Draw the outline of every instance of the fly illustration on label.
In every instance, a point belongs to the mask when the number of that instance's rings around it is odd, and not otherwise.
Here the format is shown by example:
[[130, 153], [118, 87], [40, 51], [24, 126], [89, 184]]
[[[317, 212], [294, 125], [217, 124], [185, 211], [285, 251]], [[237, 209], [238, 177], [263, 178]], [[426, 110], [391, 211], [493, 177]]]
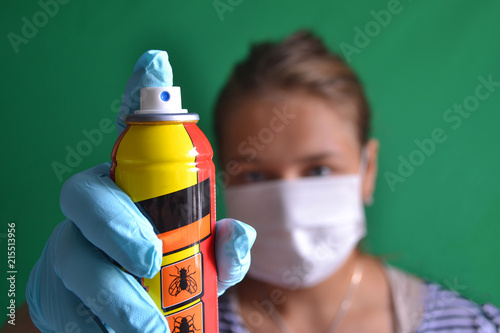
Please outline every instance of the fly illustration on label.
[[195, 293], [198, 287], [195, 279], [191, 276], [197, 272], [195, 271], [191, 273], [189, 271], [190, 266], [188, 266], [186, 270], [184, 267], [180, 269], [176, 266], [175, 266], [179, 275], [175, 275], [169, 274], [169, 275], [176, 278], [170, 283], [169, 289], [169, 294], [173, 296], [177, 296], [182, 290], [185, 290], [191, 294]]

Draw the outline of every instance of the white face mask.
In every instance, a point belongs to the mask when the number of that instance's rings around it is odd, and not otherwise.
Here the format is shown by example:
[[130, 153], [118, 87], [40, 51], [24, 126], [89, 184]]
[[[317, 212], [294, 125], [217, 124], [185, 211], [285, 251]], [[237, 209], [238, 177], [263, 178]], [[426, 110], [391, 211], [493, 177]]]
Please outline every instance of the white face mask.
[[366, 233], [365, 218], [361, 192], [361, 175], [351, 175], [301, 178], [293, 181], [276, 180], [246, 185], [229, 187], [225, 191], [225, 199], [228, 216], [238, 219], [253, 226], [257, 232], [257, 239], [251, 251], [252, 261], [248, 274], [254, 278], [278, 286], [293, 289], [311, 287], [323, 281], [339, 269]]

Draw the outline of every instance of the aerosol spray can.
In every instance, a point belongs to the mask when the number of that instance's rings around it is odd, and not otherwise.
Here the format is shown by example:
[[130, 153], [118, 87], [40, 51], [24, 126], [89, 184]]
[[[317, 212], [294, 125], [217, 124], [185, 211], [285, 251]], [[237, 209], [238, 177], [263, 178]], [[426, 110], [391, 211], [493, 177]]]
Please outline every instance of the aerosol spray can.
[[127, 127], [118, 139], [113, 149], [111, 175], [116, 184], [128, 195], [153, 225], [158, 236], [163, 242], [163, 257], [161, 271], [152, 279], [141, 279], [142, 284], [167, 319], [171, 332], [184, 332], [211, 333], [218, 332], [217, 291], [217, 280], [214, 249], [215, 219], [215, 168], [212, 160], [213, 151], [206, 137], [196, 124], [200, 118], [197, 114], [189, 113], [181, 107], [180, 87], [153, 87], [141, 89], [140, 109], [125, 118]]

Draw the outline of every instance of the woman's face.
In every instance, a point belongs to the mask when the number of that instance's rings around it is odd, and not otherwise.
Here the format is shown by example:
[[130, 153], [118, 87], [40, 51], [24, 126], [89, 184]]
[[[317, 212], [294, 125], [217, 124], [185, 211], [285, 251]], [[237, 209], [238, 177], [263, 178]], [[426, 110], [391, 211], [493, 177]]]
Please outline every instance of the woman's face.
[[[361, 154], [362, 148], [357, 138], [355, 126], [350, 121], [341, 117], [339, 112], [319, 98], [301, 93], [293, 94], [289, 93], [278, 100], [246, 98], [237, 104], [235, 111], [229, 114], [224, 124], [224, 130], [219, 151], [223, 168], [230, 175], [227, 186], [232, 186], [277, 179], [291, 180], [301, 177], [317, 177], [333, 175], [354, 174], [360, 172]], [[373, 192], [376, 173], [376, 161], [378, 146], [377, 141], [370, 141], [367, 146], [368, 160], [366, 172], [363, 183], [363, 199], [370, 198]]]

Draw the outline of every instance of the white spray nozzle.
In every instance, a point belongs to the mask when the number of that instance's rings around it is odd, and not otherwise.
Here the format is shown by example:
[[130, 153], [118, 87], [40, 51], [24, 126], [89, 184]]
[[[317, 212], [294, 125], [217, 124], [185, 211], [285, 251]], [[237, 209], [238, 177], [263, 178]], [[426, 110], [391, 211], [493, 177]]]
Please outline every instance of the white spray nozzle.
[[177, 113], [187, 113], [187, 109], [182, 109], [180, 87], [147, 87], [145, 88], [141, 88], [140, 93], [140, 110], [136, 110], [135, 114]]

